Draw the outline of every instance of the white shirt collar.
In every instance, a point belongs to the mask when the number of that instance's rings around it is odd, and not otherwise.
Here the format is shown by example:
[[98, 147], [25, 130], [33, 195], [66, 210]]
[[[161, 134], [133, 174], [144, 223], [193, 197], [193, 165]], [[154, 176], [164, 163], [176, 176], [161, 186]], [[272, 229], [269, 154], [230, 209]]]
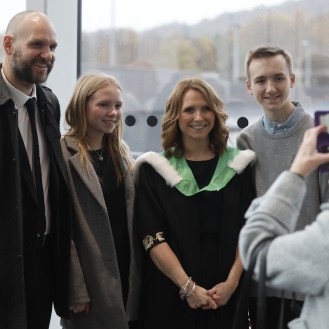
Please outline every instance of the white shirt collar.
[[31, 96], [28, 96], [21, 91], [16, 88], [10, 84], [10, 83], [5, 76], [5, 75], [2, 68], [1, 71], [1, 73], [5, 83], [8, 89], [10, 96], [14, 102], [17, 108], [22, 108], [28, 99], [33, 97], [37, 99], [36, 96], [36, 89], [35, 85], [34, 85]]

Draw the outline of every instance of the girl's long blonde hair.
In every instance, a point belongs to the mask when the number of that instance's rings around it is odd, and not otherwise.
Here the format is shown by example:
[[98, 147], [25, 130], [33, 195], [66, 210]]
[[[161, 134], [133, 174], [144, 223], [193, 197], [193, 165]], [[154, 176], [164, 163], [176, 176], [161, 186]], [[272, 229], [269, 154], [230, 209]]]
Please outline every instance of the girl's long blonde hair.
[[[68, 126], [68, 130], [67, 135], [75, 139], [78, 143], [81, 162], [88, 173], [89, 171], [89, 165], [92, 160], [89, 155], [86, 135], [87, 131], [86, 106], [89, 98], [96, 92], [104, 87], [113, 86], [117, 88], [122, 92], [120, 84], [114, 77], [101, 73], [89, 73], [80, 77], [77, 82], [65, 113], [65, 119]], [[122, 182], [123, 178], [120, 162], [120, 158], [122, 158], [126, 164], [129, 171], [132, 170], [133, 164], [129, 149], [122, 139], [123, 127], [122, 116], [117, 126], [111, 134], [105, 134], [103, 140], [103, 147], [107, 148], [113, 161], [118, 182]]]

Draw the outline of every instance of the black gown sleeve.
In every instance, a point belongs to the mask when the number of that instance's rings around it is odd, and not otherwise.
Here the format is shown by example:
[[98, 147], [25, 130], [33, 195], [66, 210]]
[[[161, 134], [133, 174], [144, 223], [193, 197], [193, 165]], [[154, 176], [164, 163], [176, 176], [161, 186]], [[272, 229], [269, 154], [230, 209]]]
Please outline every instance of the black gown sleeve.
[[166, 241], [165, 239], [167, 228], [163, 201], [164, 195], [165, 181], [148, 163], [144, 163], [140, 166], [139, 170], [136, 194], [136, 218], [139, 237], [143, 243], [145, 250], [149, 251], [156, 245]]

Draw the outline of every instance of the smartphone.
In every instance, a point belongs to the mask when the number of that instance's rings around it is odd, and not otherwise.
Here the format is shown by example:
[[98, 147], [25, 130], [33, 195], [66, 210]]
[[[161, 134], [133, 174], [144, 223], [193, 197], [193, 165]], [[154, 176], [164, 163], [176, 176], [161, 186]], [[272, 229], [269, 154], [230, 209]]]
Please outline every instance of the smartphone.
[[[317, 139], [317, 148], [318, 152], [327, 153], [329, 152], [329, 110], [322, 110], [320, 111], [316, 111], [314, 115], [314, 123], [316, 126], [319, 125], [325, 125], [327, 128], [327, 132], [320, 133]], [[329, 163], [326, 163], [320, 166], [319, 165], [319, 170], [329, 172]]]

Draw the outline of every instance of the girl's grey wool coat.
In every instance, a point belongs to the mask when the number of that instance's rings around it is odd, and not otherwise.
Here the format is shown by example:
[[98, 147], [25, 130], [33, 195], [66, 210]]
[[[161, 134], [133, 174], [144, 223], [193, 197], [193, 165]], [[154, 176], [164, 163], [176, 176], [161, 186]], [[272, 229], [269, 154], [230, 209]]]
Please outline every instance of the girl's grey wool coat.
[[127, 173], [127, 166], [121, 161], [122, 170], [125, 175], [124, 179], [130, 249], [130, 256], [129, 292], [126, 310], [123, 305], [120, 278], [113, 238], [107, 210], [100, 183], [92, 164], [88, 174], [80, 161], [80, 155], [77, 142], [70, 137], [66, 136], [60, 141], [68, 173], [69, 186], [73, 204], [73, 235], [71, 251], [71, 260], [70, 275], [71, 279], [70, 298], [70, 303], [81, 303], [91, 301], [91, 308], [89, 314], [82, 313], [72, 314], [71, 320], [62, 320], [62, 328], [75, 329], [73, 328], [86, 329], [94, 328], [101, 329], [115, 328], [120, 329], [128, 329], [128, 322], [137, 318], [138, 299], [140, 283], [137, 264], [139, 258], [136, 254], [139, 248], [133, 246], [138, 243], [135, 237], [133, 223], [134, 189], [133, 173]]

